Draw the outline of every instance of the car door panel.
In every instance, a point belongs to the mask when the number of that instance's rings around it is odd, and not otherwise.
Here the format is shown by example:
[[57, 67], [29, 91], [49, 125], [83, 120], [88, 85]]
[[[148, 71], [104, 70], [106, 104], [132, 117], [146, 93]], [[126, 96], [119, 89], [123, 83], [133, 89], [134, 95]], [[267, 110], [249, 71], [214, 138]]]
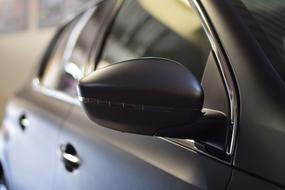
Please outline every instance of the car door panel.
[[204, 156], [192, 150], [183, 147], [161, 138], [136, 135], [118, 132], [104, 128], [95, 124], [88, 119], [82, 108], [76, 107], [72, 112], [65, 124], [62, 132], [60, 136], [59, 145], [72, 144], [75, 148], [81, 160], [81, 164], [79, 168], [71, 173], [66, 170], [63, 163], [58, 164], [56, 174], [55, 189], [109, 189], [205, 189], [225, 189], [231, 171], [229, 166]]
[[[7, 173], [11, 189], [22, 189], [37, 190], [52, 189], [55, 164], [57, 156], [56, 152], [58, 136], [60, 129], [60, 127], [70, 110], [72, 105], [45, 95], [29, 87], [27, 87], [22, 90], [16, 96], [12, 98], [8, 106], [5, 118], [3, 122], [5, 133], [4, 139], [5, 143], [4, 149], [5, 153], [5, 157], [7, 168]], [[20, 122], [23, 115], [26, 119], [25, 129], [22, 128]]]
[[268, 190], [283, 190], [284, 188], [278, 185], [272, 183], [268, 181], [261, 178], [256, 177], [247, 173], [237, 170], [233, 170], [232, 175], [231, 181], [229, 184], [229, 190], [236, 190], [245, 189], [245, 190], [249, 189]]

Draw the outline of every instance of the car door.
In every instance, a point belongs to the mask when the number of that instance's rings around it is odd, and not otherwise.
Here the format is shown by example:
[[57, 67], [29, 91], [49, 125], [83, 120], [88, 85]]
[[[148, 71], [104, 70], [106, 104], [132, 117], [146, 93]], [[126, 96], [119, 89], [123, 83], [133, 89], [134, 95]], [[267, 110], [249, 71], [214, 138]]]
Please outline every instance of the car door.
[[62, 125], [73, 107], [72, 97], [67, 94], [72, 94], [71, 90], [76, 84], [72, 86], [74, 80], [70, 76], [68, 69], [63, 70], [66, 66], [65, 59], [68, 49], [65, 47], [72, 45], [70, 38], [81, 23], [82, 18], [79, 15], [76, 19], [60, 29], [56, 34], [43, 58], [42, 62], [36, 76], [25, 85], [9, 102], [3, 124], [5, 132], [4, 137], [4, 155], [5, 173], [8, 183], [10, 189], [48, 190], [52, 189], [55, 167], [57, 157], [57, 145], [59, 132]]
[[[209, 139], [204, 142], [196, 142], [190, 139], [171, 139], [138, 135], [119, 132], [105, 128], [89, 120], [83, 109], [80, 105], [74, 107], [63, 127], [59, 139], [61, 159], [58, 164], [55, 179], [55, 189], [170, 189], [226, 189], [231, 173], [231, 161], [232, 151], [230, 147], [233, 128], [232, 121], [233, 110], [228, 91], [230, 87], [224, 76], [229, 72], [224, 68], [221, 72], [221, 60], [217, 60], [217, 51], [210, 44], [199, 19], [186, 1], [139, 1], [125, 0], [118, 8], [113, 20], [106, 19], [101, 27], [100, 36], [103, 41], [97, 39], [90, 56], [94, 68], [99, 69], [116, 62], [139, 57], [160, 57], [174, 60], [183, 64], [196, 75], [203, 85], [205, 93], [204, 107], [219, 110], [227, 116], [229, 125], [223, 136], [223, 142], [217, 146], [215, 140]], [[109, 4], [115, 4], [119, 2], [110, 0], [102, 3], [97, 9], [103, 9]], [[236, 97], [232, 93], [230, 97]]]

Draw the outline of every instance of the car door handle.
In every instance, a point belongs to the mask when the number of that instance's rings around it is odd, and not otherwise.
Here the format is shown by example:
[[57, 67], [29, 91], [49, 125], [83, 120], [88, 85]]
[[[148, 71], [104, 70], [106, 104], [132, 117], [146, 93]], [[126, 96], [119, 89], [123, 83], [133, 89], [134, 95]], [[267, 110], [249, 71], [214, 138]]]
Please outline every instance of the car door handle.
[[25, 130], [28, 126], [29, 128], [30, 122], [28, 118], [27, 118], [25, 114], [24, 114], [20, 116], [19, 120], [19, 124], [22, 130]]
[[64, 146], [62, 146], [60, 147], [61, 151], [61, 157], [65, 167], [67, 171], [72, 172], [77, 169], [78, 169], [81, 163], [80, 157], [77, 154], [77, 152], [73, 146], [69, 143]]

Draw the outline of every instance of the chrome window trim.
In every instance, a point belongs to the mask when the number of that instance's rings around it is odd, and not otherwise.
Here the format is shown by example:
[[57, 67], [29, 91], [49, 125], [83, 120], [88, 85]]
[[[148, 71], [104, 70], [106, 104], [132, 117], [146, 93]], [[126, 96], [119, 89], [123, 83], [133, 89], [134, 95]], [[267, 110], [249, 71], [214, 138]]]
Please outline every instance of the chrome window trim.
[[[188, 0], [193, 10], [196, 11], [202, 22], [202, 25], [210, 42], [213, 52], [218, 64], [219, 69], [222, 75], [223, 80], [225, 85], [230, 106], [230, 129], [229, 136], [230, 142], [226, 146], [226, 155], [231, 157], [233, 154], [236, 141], [237, 130], [238, 120], [238, 96], [237, 91], [235, 87], [234, 80], [234, 76], [230, 72], [230, 67], [228, 63], [227, 59], [223, 52], [217, 36], [215, 34], [214, 29], [210, 25], [206, 15], [202, 9], [200, 4], [200, 0]], [[205, 155], [216, 159], [224, 163], [229, 163], [210, 154], [205, 151], [198, 148], [195, 144], [195, 140], [184, 139], [160, 138], [179, 145], [186, 147], [194, 150]]]
[[211, 44], [212, 48], [213, 51], [218, 63], [218, 66], [221, 72], [225, 85], [228, 95], [229, 102], [230, 106], [230, 141], [226, 148], [226, 154], [230, 156], [232, 156], [234, 152], [234, 149], [236, 141], [236, 136], [238, 121], [238, 96], [234, 81], [235, 80], [230, 71], [230, 66], [228, 63], [226, 56], [222, 50], [223, 49], [220, 44], [218, 38], [215, 33], [214, 30], [209, 23], [209, 22], [206, 15], [202, 9], [201, 6], [200, 0], [189, 0], [190, 4], [195, 11], [196, 11], [198, 15], [201, 19], [204, 30]]

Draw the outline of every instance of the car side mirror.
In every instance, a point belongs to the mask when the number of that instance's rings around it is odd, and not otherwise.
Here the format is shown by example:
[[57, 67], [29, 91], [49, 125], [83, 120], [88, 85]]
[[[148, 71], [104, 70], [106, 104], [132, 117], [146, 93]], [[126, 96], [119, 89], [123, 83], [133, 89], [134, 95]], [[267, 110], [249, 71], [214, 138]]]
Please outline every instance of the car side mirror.
[[215, 112], [206, 114], [202, 112], [202, 109], [204, 97], [202, 87], [193, 74], [183, 65], [171, 60], [160, 58], [140, 58], [117, 63], [95, 71], [80, 80], [78, 88], [79, 93], [79, 97], [86, 112], [90, 119], [104, 127], [120, 131], [145, 135], [154, 135], [181, 138], [193, 138], [203, 132], [208, 123], [200, 120], [205, 121], [205, 117], [209, 117], [212, 122], [218, 120], [222, 115]]

